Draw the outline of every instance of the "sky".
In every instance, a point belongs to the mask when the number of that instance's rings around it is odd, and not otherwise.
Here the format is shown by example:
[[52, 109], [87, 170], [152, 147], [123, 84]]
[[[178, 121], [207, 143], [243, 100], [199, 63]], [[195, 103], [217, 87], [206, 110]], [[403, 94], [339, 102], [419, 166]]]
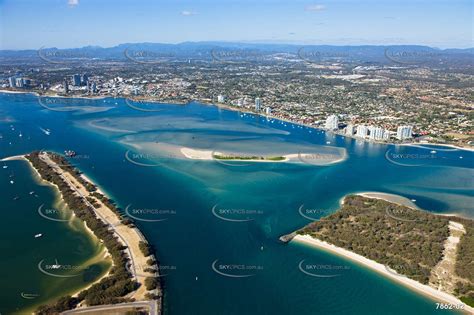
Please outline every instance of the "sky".
[[348, 45], [362, 45], [419, 44], [442, 48], [462, 48], [473, 47], [473, 0], [347, 0], [310, 1], [294, 0], [103, 0], [0, 0], [0, 49], [38, 49], [42, 47], [72, 48], [92, 45], [109, 47], [124, 43], [157, 42], [164, 43], [176, 43], [190, 41], [216, 41]]

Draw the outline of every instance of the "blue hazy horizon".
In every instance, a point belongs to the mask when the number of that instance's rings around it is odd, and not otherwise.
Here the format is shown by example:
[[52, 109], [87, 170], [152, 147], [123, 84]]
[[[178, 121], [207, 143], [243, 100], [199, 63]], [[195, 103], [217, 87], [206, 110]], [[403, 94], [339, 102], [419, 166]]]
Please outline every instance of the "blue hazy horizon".
[[0, 49], [37, 49], [41, 47], [73, 48], [87, 46], [111, 47], [123, 43], [149, 42], [160, 43], [170, 43], [212, 41], [344, 45], [384, 45], [413, 44], [444, 48], [464, 48], [473, 47], [472, 31], [473, 27], [473, 5], [471, 1], [461, 0], [414, 0], [362, 0], [358, 1], [342, 0], [322, 1], [238, 0], [219, 1], [215, 0], [192, 1], [186, 0], [113, 0], [0, 0]]

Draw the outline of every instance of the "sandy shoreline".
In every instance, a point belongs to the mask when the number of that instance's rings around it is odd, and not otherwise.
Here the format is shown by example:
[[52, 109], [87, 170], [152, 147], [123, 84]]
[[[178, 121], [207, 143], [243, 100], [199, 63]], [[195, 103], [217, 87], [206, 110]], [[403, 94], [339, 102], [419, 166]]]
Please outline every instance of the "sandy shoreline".
[[3, 162], [17, 160], [28, 160], [25, 157], [25, 155], [15, 155], [17, 156], [12, 156], [1, 159], [0, 162]]
[[[280, 155], [284, 158], [280, 160], [260, 159], [241, 159], [237, 158], [233, 159], [219, 159], [214, 157], [214, 155], [229, 155], [229, 153], [224, 153], [216, 151], [206, 150], [201, 150], [184, 147], [180, 148], [180, 153], [188, 159], [201, 160], [229, 161], [249, 162], [268, 163], [294, 162], [299, 163], [305, 163], [304, 160], [308, 155], [311, 161], [312, 156], [319, 155], [325, 155], [318, 153], [303, 153]], [[321, 165], [328, 165], [344, 161], [347, 157], [346, 153], [339, 159], [325, 161], [324, 159], [320, 159], [321, 163], [312, 163], [306, 162], [306, 164]], [[246, 155], [249, 156], [254, 155], [251, 153]], [[274, 156], [281, 156], [279, 155], [271, 155]]]
[[464, 305], [463, 311], [469, 313], [474, 314], [474, 308], [464, 304], [461, 300], [447, 293], [440, 291], [399, 274], [392, 270], [388, 271], [389, 268], [381, 264], [350, 251], [319, 240], [308, 235], [296, 235], [293, 239], [293, 241], [315, 247], [343, 257], [362, 265], [387, 277], [409, 288], [430, 298], [439, 303], [447, 303], [453, 305]]
[[393, 194], [377, 192], [364, 192], [360, 193], [356, 193], [356, 196], [357, 195], [368, 198], [384, 200], [385, 201], [414, 209], [418, 210], [422, 210], [412, 201], [405, 197]]
[[[386, 193], [376, 192], [362, 192], [360, 193], [355, 193], [355, 194], [363, 197], [383, 200], [389, 202], [417, 210], [423, 211], [427, 211], [419, 207], [411, 200], [405, 197], [398, 195]], [[430, 213], [434, 215], [444, 216], [447, 217], [456, 216], [460, 218], [471, 219], [473, 218], [461, 213], [440, 213], [432, 212], [428, 211]], [[342, 205], [344, 200], [345, 196], [341, 198], [340, 205]]]

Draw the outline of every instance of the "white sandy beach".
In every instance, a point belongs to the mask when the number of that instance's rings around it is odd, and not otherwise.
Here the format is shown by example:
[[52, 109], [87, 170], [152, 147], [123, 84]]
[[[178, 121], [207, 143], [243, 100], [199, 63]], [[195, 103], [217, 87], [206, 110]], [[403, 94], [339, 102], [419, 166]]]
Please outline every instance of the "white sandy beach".
[[386, 266], [345, 249], [333, 245], [314, 238], [308, 235], [296, 235], [293, 239], [293, 241], [309, 245], [349, 259], [381, 274], [413, 290], [431, 298], [438, 303], [447, 303], [453, 305], [457, 305], [464, 304], [464, 311], [474, 314], [474, 308], [466, 305], [456, 297], [444, 292], [435, 289], [427, 285], [422, 284], [397, 273], [393, 270], [388, 271]]
[[[223, 161], [233, 161], [274, 163], [286, 162], [305, 163], [302, 161], [306, 158], [311, 161], [307, 162], [307, 164], [320, 165], [327, 165], [337, 163], [342, 161], [346, 159], [345, 153], [340, 159], [325, 159], [319, 158], [317, 162], [313, 162], [314, 156], [318, 154], [314, 153], [298, 153], [296, 154], [291, 154], [281, 155], [284, 159], [281, 160], [257, 159], [248, 160], [235, 158], [236, 159], [226, 159]], [[183, 147], [179, 150], [185, 157], [189, 159], [202, 160], [218, 160], [213, 157], [215, 155], [229, 155], [229, 153], [224, 153], [216, 151], [206, 150], [201, 150]], [[253, 155], [252, 153], [247, 155]], [[321, 154], [317, 156], [321, 156]]]
[[361, 192], [363, 193], [359, 193], [355, 194], [357, 195], [368, 198], [377, 199], [383, 200], [389, 202], [408, 207], [414, 209], [420, 210], [420, 208], [413, 202], [409, 199], [405, 197], [393, 194], [377, 192]]
[[12, 156], [1, 159], [0, 162], [12, 161], [17, 160], [25, 160], [27, 159], [23, 156], [25, 155], [15, 155], [17, 156]]

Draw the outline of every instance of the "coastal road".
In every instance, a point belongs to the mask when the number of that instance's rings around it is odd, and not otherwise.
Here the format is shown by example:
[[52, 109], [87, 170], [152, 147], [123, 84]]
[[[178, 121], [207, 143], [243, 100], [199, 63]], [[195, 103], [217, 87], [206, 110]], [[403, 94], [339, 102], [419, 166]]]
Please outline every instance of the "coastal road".
[[[66, 311], [59, 314], [65, 315], [80, 314], [86, 314], [91, 313], [98, 314], [106, 312], [106, 314], [125, 314], [127, 310], [130, 311], [130, 308], [135, 308], [144, 307], [148, 309], [150, 315], [159, 315], [158, 310], [157, 303], [154, 299], [153, 301], [142, 301], [127, 303], [116, 304], [110, 305], [105, 305], [93, 306]], [[125, 309], [120, 313], [119, 313], [120, 309]]]

